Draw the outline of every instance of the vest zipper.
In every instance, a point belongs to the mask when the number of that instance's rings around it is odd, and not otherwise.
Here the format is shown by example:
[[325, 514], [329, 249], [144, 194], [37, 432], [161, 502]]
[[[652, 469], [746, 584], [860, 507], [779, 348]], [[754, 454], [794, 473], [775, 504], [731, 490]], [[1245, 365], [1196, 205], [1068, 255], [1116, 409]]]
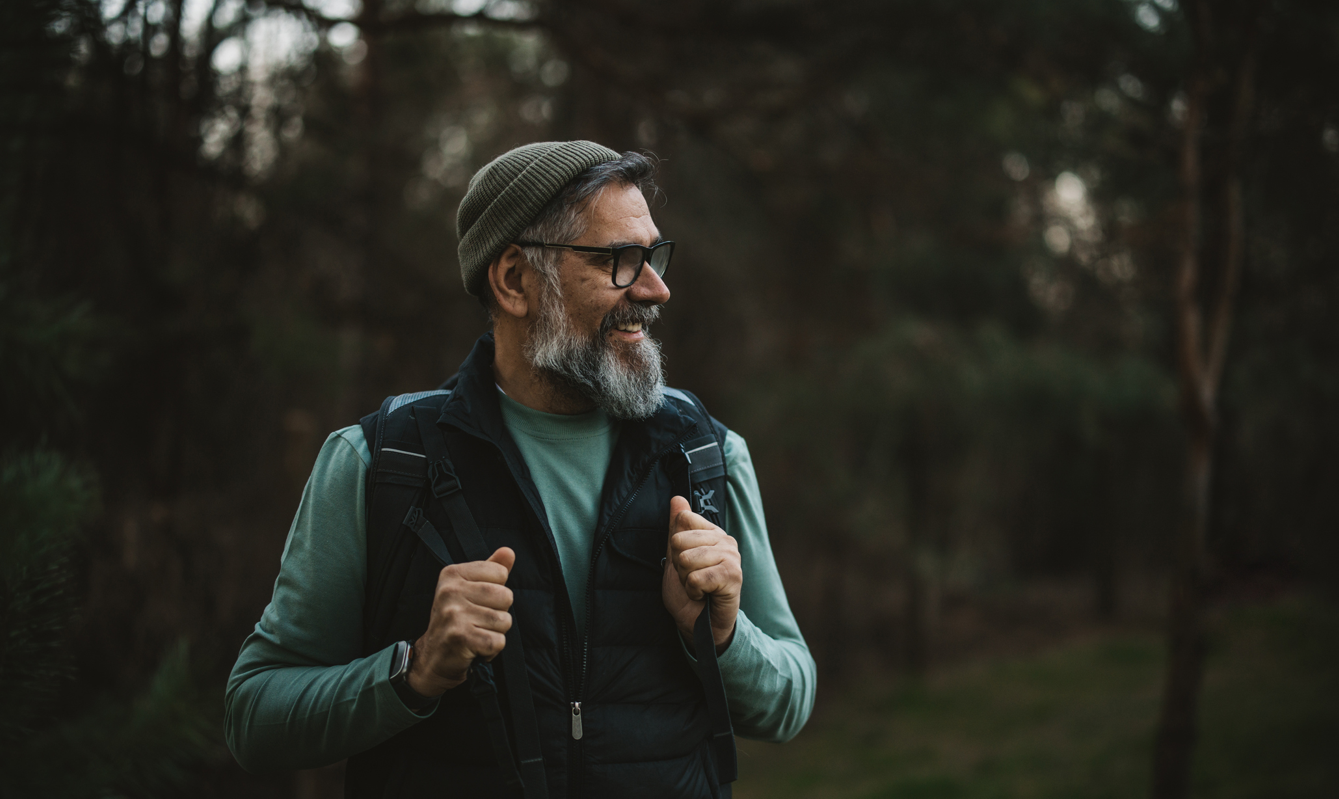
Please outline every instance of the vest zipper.
[[635, 487], [616, 513], [606, 525], [592, 554], [588, 576], [584, 631], [582, 635], [582, 654], [578, 681], [572, 703], [573, 713], [573, 738], [579, 740], [581, 731], [579, 716], [581, 701], [583, 697], [588, 664], [590, 647], [589, 643], [594, 603], [595, 570], [599, 555], [610, 536], [650, 477], [653, 470], [663, 457], [677, 446], [699, 426], [695, 423], [654, 456], [649, 463]]

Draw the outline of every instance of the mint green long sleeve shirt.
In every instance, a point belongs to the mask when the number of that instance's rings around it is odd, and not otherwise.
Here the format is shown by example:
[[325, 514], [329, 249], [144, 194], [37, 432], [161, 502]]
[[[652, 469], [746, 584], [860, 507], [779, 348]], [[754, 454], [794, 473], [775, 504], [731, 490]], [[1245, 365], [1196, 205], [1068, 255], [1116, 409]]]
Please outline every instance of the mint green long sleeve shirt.
[[[361, 630], [366, 566], [364, 484], [371, 457], [360, 427], [351, 425], [330, 435], [318, 456], [288, 535], [272, 597], [253, 633], [244, 642], [226, 688], [225, 729], [227, 743], [240, 764], [249, 771], [309, 768], [335, 762], [378, 744], [436, 712], [436, 704], [417, 714], [404, 705], [389, 683], [391, 647], [362, 658]], [[732, 431], [726, 439], [728, 509], [727, 528], [739, 543], [744, 576], [736, 634], [719, 661], [737, 735], [771, 741], [787, 741], [802, 728], [813, 706], [816, 667], [791, 613], [771, 551], [754, 469], [745, 441]], [[508, 422], [519, 441], [525, 434], [508, 412]]]

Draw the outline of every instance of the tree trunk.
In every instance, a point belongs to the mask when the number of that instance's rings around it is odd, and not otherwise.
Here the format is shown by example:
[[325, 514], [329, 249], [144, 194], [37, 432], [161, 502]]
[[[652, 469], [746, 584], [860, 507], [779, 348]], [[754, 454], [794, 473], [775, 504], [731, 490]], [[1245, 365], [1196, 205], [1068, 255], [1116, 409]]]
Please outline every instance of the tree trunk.
[[[1235, 19], [1235, 30], [1214, 30], [1207, 0], [1184, 4], [1195, 42], [1195, 59], [1188, 85], [1186, 118], [1181, 157], [1181, 180], [1184, 197], [1183, 241], [1176, 300], [1176, 344], [1182, 415], [1187, 434], [1187, 453], [1182, 517], [1175, 548], [1175, 566], [1170, 589], [1168, 628], [1168, 660], [1154, 755], [1152, 793], [1153, 799], [1184, 799], [1188, 796], [1197, 728], [1197, 713], [1205, 660], [1204, 602], [1208, 560], [1206, 543], [1211, 499], [1213, 453], [1217, 429], [1217, 401], [1244, 252], [1241, 164], [1253, 100], [1256, 35], [1261, 5], [1256, 3]], [[1204, 135], [1212, 75], [1234, 74], [1227, 89], [1230, 111], [1222, 160], [1221, 197], [1214, 232], [1222, 237], [1209, 276], [1213, 282], [1205, 291], [1200, 279], [1205, 266], [1201, 252]], [[1245, 44], [1234, 52], [1225, 42]], [[1203, 306], [1211, 303], [1206, 327]]]
[[392, 166], [386, 152], [384, 78], [384, 39], [387, 35], [381, 27], [384, 0], [364, 0], [357, 22], [366, 49], [353, 86], [353, 97], [362, 170], [361, 186], [357, 196], [359, 257], [354, 260], [351, 296], [343, 297], [338, 335], [339, 389], [335, 404], [336, 419], [356, 419], [362, 412], [362, 393], [366, 375], [367, 324], [375, 304], [372, 294], [377, 290], [377, 282], [371, 278], [382, 268], [387, 255], [383, 230], [386, 223], [385, 209], [391, 200], [386, 187]]
[[1178, 538], [1176, 571], [1171, 585], [1168, 630], [1168, 661], [1154, 757], [1153, 799], [1182, 799], [1189, 795], [1189, 781], [1197, 730], [1198, 701], [1203, 673], [1204, 657], [1203, 602], [1204, 590], [1204, 535], [1207, 525], [1212, 440], [1210, 434], [1192, 436], [1187, 453], [1184, 516]]

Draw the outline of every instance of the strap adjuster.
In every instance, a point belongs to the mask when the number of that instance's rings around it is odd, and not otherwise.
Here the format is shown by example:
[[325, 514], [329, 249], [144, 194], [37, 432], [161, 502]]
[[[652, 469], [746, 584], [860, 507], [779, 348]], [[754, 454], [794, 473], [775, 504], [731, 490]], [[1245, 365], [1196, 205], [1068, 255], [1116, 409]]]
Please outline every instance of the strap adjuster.
[[497, 694], [497, 688], [491, 663], [477, 660], [470, 664], [467, 677], [470, 692], [479, 697]]
[[440, 459], [430, 464], [428, 473], [433, 493], [437, 498], [441, 499], [461, 490], [460, 482], [450, 461], [445, 459]]

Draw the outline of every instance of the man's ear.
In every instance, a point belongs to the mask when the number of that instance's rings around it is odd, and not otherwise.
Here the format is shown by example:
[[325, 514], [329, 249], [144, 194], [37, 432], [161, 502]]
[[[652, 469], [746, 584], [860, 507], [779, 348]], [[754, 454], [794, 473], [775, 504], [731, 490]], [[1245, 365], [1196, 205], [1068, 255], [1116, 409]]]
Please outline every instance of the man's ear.
[[530, 266], [521, 248], [514, 244], [509, 244], [499, 257], [490, 264], [488, 272], [488, 280], [493, 292], [500, 313], [520, 319], [527, 316], [532, 298], [527, 295], [525, 275]]

